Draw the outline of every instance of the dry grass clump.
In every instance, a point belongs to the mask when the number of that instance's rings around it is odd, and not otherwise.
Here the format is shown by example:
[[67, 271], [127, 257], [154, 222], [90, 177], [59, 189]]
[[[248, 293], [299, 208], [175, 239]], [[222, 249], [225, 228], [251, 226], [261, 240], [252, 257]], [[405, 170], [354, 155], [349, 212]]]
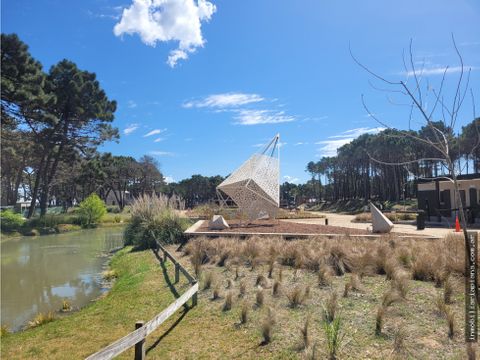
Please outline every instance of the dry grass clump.
[[323, 327], [326, 337], [327, 352], [329, 360], [337, 360], [337, 357], [343, 342], [344, 334], [341, 330], [341, 326], [342, 322], [340, 317], [336, 317], [332, 322], [323, 321]]
[[433, 281], [434, 279], [436, 268], [434, 267], [435, 259], [433, 254], [429, 252], [425, 251], [421, 251], [415, 258], [412, 265], [412, 277], [414, 280], [425, 281]]
[[245, 282], [241, 281], [239, 285], [239, 293], [238, 297], [241, 298], [243, 298], [245, 296], [246, 290], [246, 286]]
[[310, 316], [307, 316], [307, 317], [304, 323], [303, 327], [300, 328], [301, 336], [302, 349], [307, 349], [310, 345], [310, 332], [309, 330]]
[[270, 308], [266, 317], [262, 322], [261, 325], [261, 331], [263, 339], [261, 345], [265, 345], [271, 342], [272, 338], [273, 329], [276, 322], [274, 313]]
[[28, 328], [33, 328], [51, 322], [55, 320], [55, 316], [53, 312], [49, 312], [47, 313], [39, 313], [35, 316], [33, 320], [28, 323]]
[[194, 269], [195, 274], [198, 279], [201, 272], [201, 266], [208, 263], [210, 261], [209, 248], [208, 240], [205, 238], [201, 238], [190, 242], [184, 247], [184, 251], [186, 255], [190, 255], [190, 260]]
[[72, 307], [71, 303], [67, 300], [63, 300], [62, 302], [62, 306], [60, 310], [62, 312], [68, 312], [72, 311]]
[[213, 283], [214, 283], [215, 278], [213, 272], [207, 272], [209, 273], [205, 273], [203, 281], [203, 290], [207, 290], [211, 288]]
[[375, 333], [378, 337], [379, 336], [381, 335], [384, 321], [384, 318], [386, 310], [385, 306], [379, 306], [377, 310], [376, 316], [375, 329]]
[[280, 282], [276, 280], [273, 285], [272, 290], [272, 294], [275, 298], [276, 297], [279, 295], [281, 289], [279, 288], [281, 288], [281, 284]]
[[10, 332], [7, 326], [5, 325], [1, 325], [0, 328], [0, 337], [2, 337], [9, 334]]
[[341, 276], [348, 272], [352, 272], [353, 266], [351, 259], [344, 248], [339, 245], [335, 245], [330, 248], [328, 257], [327, 262], [332, 268], [334, 272], [337, 276]]
[[398, 356], [402, 358], [408, 354], [408, 350], [406, 342], [407, 338], [407, 333], [406, 331], [402, 326], [395, 331], [394, 337], [393, 352]]
[[265, 298], [264, 293], [265, 292], [261, 289], [256, 292], [256, 304], [258, 307], [262, 307], [264, 303]]
[[348, 297], [349, 292], [351, 288], [351, 284], [348, 282], [346, 282], [344, 288], [343, 297]]
[[248, 317], [249, 307], [248, 303], [244, 301], [242, 304], [240, 312], [240, 323], [242, 324], [246, 324], [248, 320]]
[[400, 301], [401, 298], [396, 290], [391, 288], [391, 289], [385, 292], [382, 298], [382, 306], [387, 307], [391, 306], [392, 305], [396, 302]]
[[117, 272], [114, 270], [107, 270], [103, 272], [102, 271], [102, 276], [104, 280], [109, 281], [111, 281], [117, 278], [118, 276]]
[[410, 268], [412, 263], [412, 255], [410, 249], [406, 247], [401, 247], [397, 249], [397, 259], [402, 266], [406, 268]]
[[325, 322], [331, 323], [335, 318], [338, 308], [338, 296], [336, 292], [335, 291], [331, 291], [323, 307], [323, 318]]
[[448, 331], [448, 337], [451, 339], [453, 339], [455, 335], [456, 329], [455, 319], [453, 311], [449, 308], [447, 308], [445, 315], [447, 321]]
[[397, 274], [394, 278], [391, 284], [392, 289], [393, 289], [399, 294], [402, 299], [406, 299], [409, 289], [409, 281], [406, 275], [397, 273]]
[[225, 302], [223, 307], [223, 311], [230, 311], [232, 307], [233, 298], [232, 300], [232, 298], [233, 296], [231, 292], [228, 292], [225, 298]]
[[322, 266], [321, 266], [318, 272], [318, 285], [321, 287], [327, 287], [331, 286], [332, 282], [331, 271], [329, 267], [325, 265], [324, 265]]
[[227, 282], [226, 289], [231, 289], [233, 285], [233, 283], [231, 279], [227, 279]]
[[212, 300], [214, 301], [219, 299], [220, 297], [220, 291], [218, 287], [219, 286], [215, 286], [214, 290], [213, 288], [212, 296]]
[[260, 246], [257, 244], [262, 241], [258, 239], [259, 238], [255, 236], [249, 238], [244, 242], [243, 249], [243, 254], [248, 264], [251, 266], [252, 270], [255, 269], [259, 262], [259, 256], [261, 252]]
[[275, 263], [275, 258], [274, 256], [270, 256], [268, 260], [268, 278], [270, 278], [270, 280], [273, 276], [274, 267]]
[[453, 285], [449, 277], [444, 282], [444, 287], [443, 291], [444, 295], [444, 302], [447, 304], [452, 304], [453, 302], [452, 295], [453, 297]]
[[263, 288], [266, 288], [268, 285], [268, 280], [262, 275], [258, 275], [255, 284], [255, 286], [259, 286]]
[[286, 296], [287, 296], [289, 302], [289, 306], [292, 308], [296, 308], [300, 305], [303, 304], [306, 299], [306, 295], [309, 296], [303, 288], [299, 286], [295, 286], [295, 287], [288, 292], [287, 292]]

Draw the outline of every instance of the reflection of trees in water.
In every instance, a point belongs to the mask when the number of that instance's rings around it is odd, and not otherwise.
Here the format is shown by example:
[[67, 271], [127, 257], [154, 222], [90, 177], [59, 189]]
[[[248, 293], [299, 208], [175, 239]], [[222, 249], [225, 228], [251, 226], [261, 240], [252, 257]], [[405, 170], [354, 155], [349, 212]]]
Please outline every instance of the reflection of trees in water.
[[[18, 322], [32, 317], [39, 311], [59, 310], [65, 295], [70, 295], [69, 300], [76, 306], [82, 306], [92, 299], [100, 294], [100, 287], [96, 277], [100, 271], [105, 260], [95, 256], [102, 250], [111, 246], [116, 247], [120, 238], [118, 228], [110, 237], [107, 229], [100, 229], [79, 232], [73, 235], [67, 234], [34, 238], [24, 238], [19, 242], [13, 242], [8, 246], [2, 246], [2, 275], [1, 292], [2, 322], [14, 327], [19, 326]], [[9, 261], [3, 262], [3, 255], [8, 257]]]

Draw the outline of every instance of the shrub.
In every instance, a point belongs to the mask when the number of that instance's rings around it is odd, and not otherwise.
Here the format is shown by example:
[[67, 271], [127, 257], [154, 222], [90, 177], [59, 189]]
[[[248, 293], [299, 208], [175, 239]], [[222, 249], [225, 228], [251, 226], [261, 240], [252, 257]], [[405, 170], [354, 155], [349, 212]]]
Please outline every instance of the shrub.
[[331, 286], [332, 282], [332, 281], [329, 268], [325, 265], [321, 267], [318, 273], [318, 285], [321, 287], [326, 287]]
[[89, 196], [80, 203], [78, 212], [80, 220], [82, 226], [87, 227], [93, 226], [101, 220], [101, 219], [107, 212], [105, 204], [96, 194], [92, 194]]
[[156, 248], [156, 242], [158, 241], [163, 244], [171, 244], [185, 241], [183, 232], [189, 224], [188, 219], [180, 218], [175, 211], [180, 200], [175, 196], [169, 198], [162, 194], [158, 196], [154, 195], [144, 195], [136, 199], [133, 203], [131, 209], [131, 220], [125, 231], [125, 245], [133, 245], [139, 249]]
[[19, 230], [23, 225], [24, 225], [25, 221], [21, 215], [10, 210], [6, 210], [2, 212], [1, 211], [0, 217], [1, 227], [1, 231], [6, 232], [11, 232]]

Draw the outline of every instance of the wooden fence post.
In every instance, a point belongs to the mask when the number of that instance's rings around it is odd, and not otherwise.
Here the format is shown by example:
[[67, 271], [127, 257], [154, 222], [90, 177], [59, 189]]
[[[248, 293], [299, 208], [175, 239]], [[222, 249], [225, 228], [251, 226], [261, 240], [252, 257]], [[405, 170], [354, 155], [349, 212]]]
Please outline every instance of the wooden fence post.
[[325, 218], [325, 225], [329, 226], [328, 225], [328, 218]]
[[[135, 344], [135, 355], [134, 360], [144, 360], [145, 358], [145, 338], [142, 339], [142, 340]], [[137, 321], [135, 325], [135, 329], [137, 329], [141, 328], [144, 324], [144, 322], [142, 321]]]
[[192, 296], [192, 307], [193, 307], [197, 305], [197, 296], [198, 292], [195, 292]]
[[180, 272], [180, 268], [179, 264], [175, 263], [175, 283], [178, 283], [179, 281]]

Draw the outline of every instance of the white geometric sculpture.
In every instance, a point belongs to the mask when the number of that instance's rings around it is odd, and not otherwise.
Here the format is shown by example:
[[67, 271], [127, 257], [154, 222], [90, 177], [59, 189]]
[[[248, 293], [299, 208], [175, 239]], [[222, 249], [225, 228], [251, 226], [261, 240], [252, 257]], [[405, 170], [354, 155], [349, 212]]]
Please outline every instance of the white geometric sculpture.
[[216, 230], [222, 230], [230, 227], [229, 226], [228, 224], [223, 217], [224, 216], [218, 215], [214, 215], [212, 219], [209, 223], [209, 229]]
[[394, 226], [392, 222], [377, 208], [371, 203], [370, 202], [370, 207], [372, 219], [372, 231], [375, 233], [390, 233], [390, 232]]
[[238, 207], [243, 212], [247, 215], [250, 221], [264, 217], [267, 215], [271, 218], [275, 218], [279, 205], [279, 134], [277, 134], [261, 153], [255, 154], [236, 170], [226, 179], [222, 183], [217, 186], [217, 192], [221, 200], [225, 203], [222, 193], [226, 194]]

